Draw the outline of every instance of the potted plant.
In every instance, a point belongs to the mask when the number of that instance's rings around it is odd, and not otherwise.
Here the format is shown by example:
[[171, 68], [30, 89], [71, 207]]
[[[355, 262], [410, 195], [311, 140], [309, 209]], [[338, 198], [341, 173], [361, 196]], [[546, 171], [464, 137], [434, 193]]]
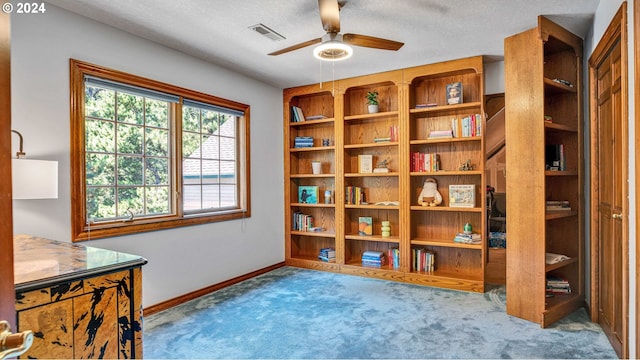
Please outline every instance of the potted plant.
[[366, 96], [368, 107], [368, 112], [371, 113], [377, 113], [379, 109], [378, 94], [378, 92], [374, 90], [375, 91], [369, 91]]

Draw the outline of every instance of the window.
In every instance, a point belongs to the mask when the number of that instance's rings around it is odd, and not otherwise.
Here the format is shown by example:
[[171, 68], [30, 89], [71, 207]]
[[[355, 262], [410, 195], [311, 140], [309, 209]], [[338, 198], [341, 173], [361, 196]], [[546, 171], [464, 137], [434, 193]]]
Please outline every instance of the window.
[[249, 175], [249, 106], [71, 59], [71, 124], [72, 226], [73, 240], [78, 241], [246, 217], [250, 216]]

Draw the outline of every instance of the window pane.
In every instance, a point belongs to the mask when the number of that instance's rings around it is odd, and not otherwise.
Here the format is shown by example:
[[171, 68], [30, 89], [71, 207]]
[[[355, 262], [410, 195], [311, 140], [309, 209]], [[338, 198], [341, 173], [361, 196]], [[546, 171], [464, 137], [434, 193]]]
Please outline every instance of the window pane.
[[115, 199], [115, 189], [111, 187], [105, 188], [90, 188], [87, 189], [87, 198], [86, 200], [88, 216], [88, 220], [91, 221], [95, 219], [114, 218], [116, 214]]
[[130, 217], [131, 211], [134, 215], [140, 215], [144, 214], [144, 206], [143, 208], [144, 200], [144, 189], [141, 187], [127, 187], [125, 188], [118, 188], [118, 209], [117, 213], [118, 217]]
[[85, 171], [86, 183], [88, 186], [97, 185], [113, 185], [115, 182], [115, 156], [111, 155], [89, 153], [86, 157], [86, 167]]
[[217, 136], [203, 135], [203, 143], [201, 151], [202, 151], [202, 158], [209, 159], [219, 159], [219, 137]]
[[183, 190], [183, 207], [185, 211], [196, 210], [201, 209], [201, 185], [184, 185]]
[[168, 131], [159, 129], [146, 128], [146, 155], [151, 156], [168, 156], [169, 151], [168, 136]]
[[118, 133], [117, 150], [118, 153], [135, 154], [142, 154], [143, 150], [143, 127], [132, 125], [118, 124], [118, 128], [117, 135]]
[[146, 187], [147, 205], [147, 214], [166, 214], [170, 213], [169, 186], [163, 186], [161, 187]]
[[85, 143], [86, 151], [99, 152], [107, 152], [111, 153], [115, 151], [115, 135], [114, 124], [113, 122], [98, 120], [93, 120], [87, 119], [85, 122]]
[[183, 160], [183, 184], [200, 184], [201, 180], [201, 165], [199, 160], [189, 159]]
[[220, 162], [216, 160], [202, 160], [202, 180], [203, 184], [215, 184], [219, 182], [219, 170]]
[[113, 120], [115, 111], [115, 91], [98, 87], [86, 86], [85, 89], [85, 115], [91, 117]]
[[238, 207], [238, 202], [237, 185], [226, 185], [222, 184], [224, 185], [220, 185], [220, 189], [221, 207]]
[[236, 184], [236, 166], [235, 162], [231, 161], [220, 161], [221, 173], [221, 183], [229, 183]]
[[219, 185], [203, 185], [203, 209], [212, 208], [220, 208], [220, 196]]
[[200, 157], [199, 149], [200, 151], [200, 137], [198, 134], [190, 133], [183, 133], [182, 140], [182, 145], [183, 149], [182, 153], [184, 158], [191, 157]]
[[143, 185], [143, 157], [118, 156], [118, 185]]
[[220, 137], [220, 160], [231, 160], [236, 161], [236, 155], [235, 138]]
[[144, 117], [143, 105], [144, 101], [142, 96], [137, 96], [124, 93], [117, 93], [117, 117], [118, 121], [142, 125]]
[[236, 117], [231, 115], [222, 115], [220, 120], [221, 124], [221, 129], [220, 127], [219, 135], [229, 137], [236, 137]]
[[219, 113], [217, 112], [206, 110], [202, 110], [202, 134], [214, 134], [218, 128], [218, 121]]
[[169, 185], [169, 170], [168, 159], [164, 158], [147, 158], [146, 161], [145, 177], [146, 185]]
[[182, 110], [183, 118], [183, 131], [187, 131], [200, 132], [200, 110], [193, 107], [189, 107], [185, 106]]
[[146, 125], [149, 126], [164, 128], [168, 128], [168, 122], [169, 104], [166, 102], [158, 100], [146, 99]]

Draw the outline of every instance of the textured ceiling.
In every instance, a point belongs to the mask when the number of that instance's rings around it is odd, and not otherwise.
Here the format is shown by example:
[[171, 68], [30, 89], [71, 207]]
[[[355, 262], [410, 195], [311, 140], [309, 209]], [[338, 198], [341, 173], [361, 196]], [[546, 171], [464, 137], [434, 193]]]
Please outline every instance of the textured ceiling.
[[[340, 13], [341, 32], [368, 35], [404, 42], [403, 46], [398, 52], [355, 47], [353, 58], [337, 62], [321, 62], [312, 56], [312, 46], [277, 56], [269, 56], [265, 54], [324, 35], [317, 0], [48, 0], [49, 3], [205, 60], [242, 73], [278, 87], [283, 88], [419, 65], [477, 55], [487, 55], [489, 60], [502, 60], [504, 38], [536, 26], [538, 15], [544, 15], [584, 38], [591, 25], [599, 0], [347, 0]], [[285, 40], [273, 41], [253, 31], [248, 27], [261, 22], [284, 36]]]

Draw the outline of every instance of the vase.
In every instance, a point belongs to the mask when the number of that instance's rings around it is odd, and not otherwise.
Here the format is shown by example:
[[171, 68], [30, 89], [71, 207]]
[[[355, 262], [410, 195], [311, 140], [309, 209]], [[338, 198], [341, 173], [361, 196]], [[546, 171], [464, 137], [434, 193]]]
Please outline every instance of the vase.
[[372, 104], [368, 105], [368, 111], [370, 114], [375, 113], [377, 113], [379, 109], [379, 106], [377, 105], [370, 105]]

